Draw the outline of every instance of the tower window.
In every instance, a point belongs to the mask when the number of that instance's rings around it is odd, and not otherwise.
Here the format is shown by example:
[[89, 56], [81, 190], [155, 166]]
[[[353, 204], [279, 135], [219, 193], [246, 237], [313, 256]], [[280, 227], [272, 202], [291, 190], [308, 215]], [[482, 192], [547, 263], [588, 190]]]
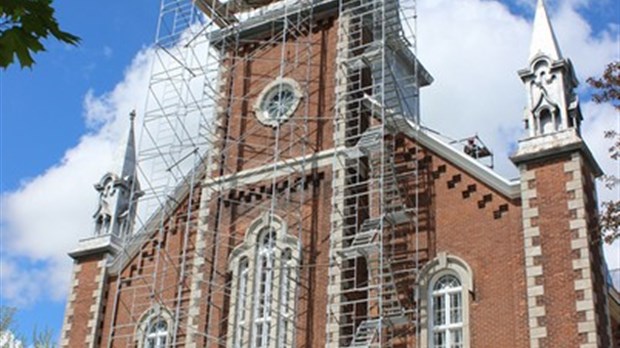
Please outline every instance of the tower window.
[[539, 113], [539, 118], [541, 134], [548, 134], [557, 131], [557, 123], [555, 118], [549, 109], [544, 109]]

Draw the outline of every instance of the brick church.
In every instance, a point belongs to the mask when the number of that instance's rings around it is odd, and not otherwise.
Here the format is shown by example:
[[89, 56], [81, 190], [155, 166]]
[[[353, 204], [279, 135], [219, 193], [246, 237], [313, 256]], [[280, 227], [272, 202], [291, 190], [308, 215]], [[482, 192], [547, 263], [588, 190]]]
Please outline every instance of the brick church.
[[[163, 62], [151, 77], [152, 107], [145, 110], [143, 132], [153, 139], [147, 146], [134, 141], [133, 117], [120, 169], [104, 175], [95, 186], [100, 198], [91, 237], [81, 240], [70, 254], [74, 267], [61, 338], [63, 347], [252, 347], [418, 347], [429, 348], [504, 347], [620, 347], [620, 294], [609, 283], [598, 235], [596, 181], [602, 172], [581, 136], [582, 116], [575, 89], [578, 83], [570, 60], [562, 55], [542, 0], [537, 1], [529, 59], [518, 73], [527, 97], [523, 121], [524, 132], [511, 159], [521, 175], [512, 181], [501, 176], [485, 163], [491, 151], [474, 139], [456, 146], [419, 124], [419, 88], [430, 86], [434, 80], [417, 58], [415, 47], [415, 0], [208, 0], [163, 0], [157, 48]], [[152, 177], [143, 173], [147, 161], [154, 161]], [[198, 126], [191, 128], [190, 116], [197, 114]], [[189, 157], [193, 163], [178, 170]], [[156, 174], [168, 175], [164, 184]]]

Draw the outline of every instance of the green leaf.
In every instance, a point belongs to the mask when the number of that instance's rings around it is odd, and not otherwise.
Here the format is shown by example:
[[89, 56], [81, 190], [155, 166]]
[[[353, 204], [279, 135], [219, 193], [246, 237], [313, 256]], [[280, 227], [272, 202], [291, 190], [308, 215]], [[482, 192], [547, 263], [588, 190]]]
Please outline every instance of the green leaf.
[[70, 33], [61, 30], [54, 14], [51, 0], [0, 0], [0, 15], [2, 26], [0, 30], [0, 67], [6, 68], [13, 63], [16, 56], [22, 68], [31, 66], [34, 62], [32, 54], [46, 50], [41, 41], [52, 35], [55, 39], [68, 44], [76, 45], [80, 42], [80, 38]]

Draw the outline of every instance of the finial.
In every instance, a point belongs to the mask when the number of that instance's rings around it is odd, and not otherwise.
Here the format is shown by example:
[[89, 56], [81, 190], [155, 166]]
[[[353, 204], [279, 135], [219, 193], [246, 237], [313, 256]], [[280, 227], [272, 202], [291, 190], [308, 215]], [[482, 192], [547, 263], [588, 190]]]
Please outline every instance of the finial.
[[129, 115], [130, 116], [130, 120], [133, 124], [133, 120], [134, 121], [136, 116], [136, 112], [135, 109], [131, 111]]

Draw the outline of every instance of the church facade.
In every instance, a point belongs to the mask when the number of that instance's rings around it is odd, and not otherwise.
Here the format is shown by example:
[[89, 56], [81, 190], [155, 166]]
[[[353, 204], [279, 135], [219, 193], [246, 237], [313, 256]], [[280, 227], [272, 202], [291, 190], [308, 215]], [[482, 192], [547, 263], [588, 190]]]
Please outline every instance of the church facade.
[[[578, 84], [571, 62], [560, 52], [542, 0], [538, 4], [529, 60], [519, 73], [527, 98], [523, 122], [525, 133], [511, 159], [521, 174], [515, 181], [503, 178], [479, 160], [488, 150], [472, 142], [458, 149], [419, 124], [419, 88], [430, 85], [433, 79], [411, 50], [401, 22], [405, 2], [392, 0], [294, 2], [281, 8], [250, 1], [196, 2], [201, 11], [221, 28], [208, 36], [213, 48], [219, 50], [217, 96], [208, 153], [138, 228], [136, 214], [149, 183], [138, 181], [133, 120], [120, 173], [107, 173], [95, 187], [100, 196], [92, 237], [82, 240], [70, 255], [74, 259], [73, 277], [61, 336], [63, 347], [453, 347], [620, 347], [620, 294], [608, 284], [605, 263], [597, 235], [598, 227], [595, 179], [603, 174], [580, 135], [582, 116], [575, 90]], [[242, 21], [242, 11], [259, 9]]]

